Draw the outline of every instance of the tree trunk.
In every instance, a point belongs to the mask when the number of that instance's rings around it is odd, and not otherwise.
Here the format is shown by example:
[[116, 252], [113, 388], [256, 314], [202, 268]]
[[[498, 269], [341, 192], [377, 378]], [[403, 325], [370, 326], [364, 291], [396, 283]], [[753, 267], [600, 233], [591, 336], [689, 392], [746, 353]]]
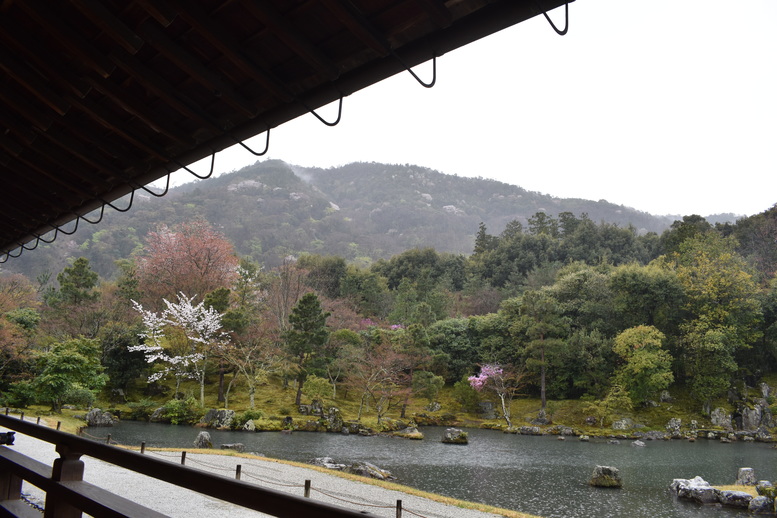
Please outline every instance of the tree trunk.
[[204, 369], [199, 376], [200, 386], [200, 402], [201, 408], [205, 408], [205, 374]]
[[222, 403], [220, 402], [225, 402], [224, 384], [224, 380], [225, 374], [223, 364], [221, 361], [219, 364], [219, 376], [218, 391], [217, 402]]
[[542, 417], [544, 417], [546, 406], [546, 377], [545, 354], [545, 350], [543, 346], [541, 349], [541, 409]]
[[499, 395], [501, 401], [502, 411], [504, 417], [508, 426], [508, 427], [512, 427], [511, 418], [511, 413], [509, 408], [506, 402], [505, 394], [501, 393]]
[[300, 404], [301, 406], [302, 389], [304, 382], [305, 378], [306, 377], [302, 374], [298, 376], [297, 381], [298, 386], [295, 401], [295, 405], [299, 408]]

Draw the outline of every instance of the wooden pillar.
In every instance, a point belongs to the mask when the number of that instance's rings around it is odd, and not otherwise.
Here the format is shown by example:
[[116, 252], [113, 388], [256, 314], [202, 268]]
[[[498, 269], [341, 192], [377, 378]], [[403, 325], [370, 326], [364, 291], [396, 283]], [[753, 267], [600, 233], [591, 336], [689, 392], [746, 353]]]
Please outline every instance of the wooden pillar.
[[10, 469], [7, 471], [0, 471], [0, 500], [19, 500], [21, 497], [21, 492], [23, 480], [22, 478], [15, 475]]
[[[56, 450], [61, 456], [54, 461], [52, 468], [52, 480], [57, 481], [83, 481], [84, 463], [80, 458], [82, 453], [73, 451], [64, 445], [58, 445]], [[46, 498], [44, 518], [82, 518], [82, 514], [81, 510], [74, 507], [62, 500], [55, 494], [48, 492]]]

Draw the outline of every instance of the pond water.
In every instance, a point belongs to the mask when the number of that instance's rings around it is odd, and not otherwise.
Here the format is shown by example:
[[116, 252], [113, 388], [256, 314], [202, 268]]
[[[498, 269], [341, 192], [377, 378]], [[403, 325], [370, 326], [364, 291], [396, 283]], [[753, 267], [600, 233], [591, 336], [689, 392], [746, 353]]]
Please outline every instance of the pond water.
[[[770, 444], [741, 442], [722, 444], [717, 441], [646, 441], [646, 447], [633, 447], [628, 440], [614, 446], [603, 439], [581, 442], [573, 437], [561, 442], [554, 437], [512, 435], [490, 430], [469, 429], [470, 445], [447, 445], [440, 442], [445, 428], [421, 427], [426, 439], [417, 441], [385, 437], [296, 432], [289, 435], [273, 432], [252, 433], [209, 430], [214, 445], [239, 442], [245, 444], [246, 451], [280, 459], [308, 462], [317, 457], [328, 456], [337, 462], [366, 461], [388, 470], [403, 484], [434, 493], [539, 515], [545, 517], [610, 517], [651, 518], [748, 516], [747, 512], [693, 504], [675, 499], [667, 489], [673, 478], [691, 478], [698, 475], [713, 484], [733, 484], [740, 467], [754, 467], [758, 479], [774, 480], [777, 475], [776, 451]], [[125, 421], [112, 428], [87, 430], [97, 436], [104, 436], [110, 431], [113, 440], [126, 445], [139, 445], [144, 441], [147, 447], [191, 448], [200, 429], [178, 426]], [[615, 466], [620, 470], [625, 485], [621, 490], [592, 488], [586, 484], [596, 464]]]

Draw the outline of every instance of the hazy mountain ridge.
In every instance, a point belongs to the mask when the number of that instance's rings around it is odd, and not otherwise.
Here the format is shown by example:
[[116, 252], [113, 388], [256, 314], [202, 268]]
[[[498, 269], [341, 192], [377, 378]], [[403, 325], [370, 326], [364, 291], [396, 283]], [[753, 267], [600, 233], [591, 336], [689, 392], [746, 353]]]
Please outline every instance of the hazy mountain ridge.
[[173, 225], [192, 219], [204, 219], [225, 234], [240, 255], [249, 256], [271, 268], [284, 257], [305, 252], [339, 256], [363, 264], [381, 258], [388, 258], [412, 247], [432, 247], [442, 252], [471, 254], [480, 221], [484, 222], [491, 234], [499, 234], [510, 220], [519, 220], [526, 226], [527, 219], [540, 210], [554, 216], [565, 211], [624, 227], [632, 225], [640, 232], [661, 232], [679, 217], [656, 216], [604, 201], [556, 198], [490, 179], [457, 177], [419, 166], [373, 163], [354, 163], [330, 169], [296, 167], [277, 160], [267, 160], [218, 177], [172, 188], [167, 196], [157, 199], [139, 192], [132, 210], [125, 214], [108, 210], [100, 225], [84, 225], [72, 236], [60, 235], [59, 239], [6, 264], [4, 270], [21, 272], [33, 278], [45, 271], [57, 272], [73, 257], [86, 256], [102, 276], [112, 276], [115, 259], [126, 258], [140, 247], [146, 234], [161, 224]]

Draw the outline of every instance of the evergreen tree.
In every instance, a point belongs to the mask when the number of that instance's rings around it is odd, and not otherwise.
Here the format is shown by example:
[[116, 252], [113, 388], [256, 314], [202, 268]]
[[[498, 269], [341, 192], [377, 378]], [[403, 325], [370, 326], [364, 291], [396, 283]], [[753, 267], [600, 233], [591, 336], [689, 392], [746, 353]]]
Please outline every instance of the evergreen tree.
[[302, 389], [309, 370], [317, 359], [322, 355], [324, 347], [329, 337], [329, 332], [326, 326], [326, 320], [330, 314], [323, 311], [318, 297], [313, 292], [304, 294], [293, 308], [289, 317], [290, 328], [283, 334], [289, 356], [293, 358], [298, 369], [297, 374], [298, 387], [295, 403], [298, 407], [301, 402]]

